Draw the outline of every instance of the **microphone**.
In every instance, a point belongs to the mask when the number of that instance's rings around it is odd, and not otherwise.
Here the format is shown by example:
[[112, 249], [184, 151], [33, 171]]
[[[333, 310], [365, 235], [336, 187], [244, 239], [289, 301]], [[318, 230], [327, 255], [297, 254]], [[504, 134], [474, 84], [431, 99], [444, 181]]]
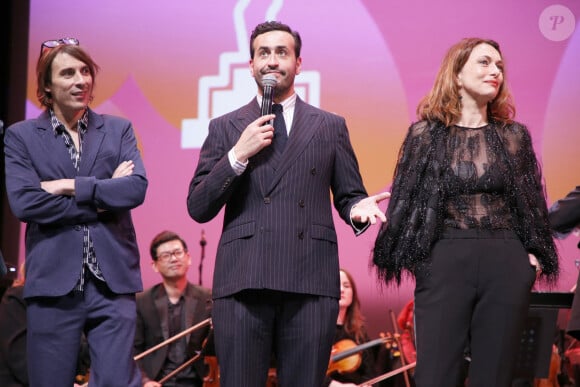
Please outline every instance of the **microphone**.
[[203, 228], [201, 231], [201, 238], [199, 242], [199, 243], [201, 247], [201, 251], [199, 267], [199, 285], [202, 286], [202, 279], [203, 265], [203, 261], [205, 257], [205, 246], [207, 245], [207, 241], [205, 237], [205, 232]]
[[275, 75], [271, 74], [267, 74], [262, 77], [263, 91], [263, 95], [261, 107], [261, 116], [272, 114], [272, 107], [274, 95], [274, 89], [277, 83]]

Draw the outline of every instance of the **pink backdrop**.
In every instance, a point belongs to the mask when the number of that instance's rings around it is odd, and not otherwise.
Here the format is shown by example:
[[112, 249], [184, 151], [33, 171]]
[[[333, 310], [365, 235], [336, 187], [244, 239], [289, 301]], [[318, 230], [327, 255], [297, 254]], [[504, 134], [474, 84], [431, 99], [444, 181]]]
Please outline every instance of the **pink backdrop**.
[[[156, 233], [166, 228], [176, 231], [187, 240], [194, 260], [188, 278], [198, 284], [199, 239], [203, 229], [208, 240], [202, 278], [203, 286], [211, 286], [215, 252], [221, 229], [221, 216], [206, 224], [197, 224], [188, 217], [185, 202], [189, 182], [193, 174], [209, 119], [246, 103], [256, 91], [248, 70], [248, 31], [265, 19], [279, 19], [301, 32], [303, 40], [303, 74], [297, 78], [299, 94], [309, 102], [346, 117], [368, 191], [374, 193], [389, 187], [399, 146], [410, 122], [415, 119], [414, 110], [418, 101], [430, 87], [443, 54], [449, 46], [464, 37], [477, 36], [493, 38], [501, 44], [507, 66], [507, 77], [518, 106], [517, 119], [529, 126], [543, 167], [550, 203], [580, 183], [580, 175], [573, 147], [580, 144], [576, 113], [580, 99], [580, 35], [575, 28], [580, 6], [577, 0], [546, 1], [489, 0], [485, 2], [445, 1], [319, 0], [268, 1], [232, 0], [197, 2], [186, 0], [123, 2], [113, 0], [86, 2], [71, 0], [31, 0], [27, 117], [35, 117], [40, 111], [35, 96], [34, 67], [42, 40], [71, 36], [77, 37], [102, 68], [97, 80], [96, 98], [91, 106], [98, 112], [124, 116], [134, 122], [150, 182], [145, 203], [133, 212], [141, 249], [144, 284], [147, 288], [159, 280], [151, 268], [147, 245]], [[368, 267], [370, 251], [378, 228], [372, 228], [358, 238], [336, 216], [341, 264], [355, 276], [371, 334], [391, 330], [388, 310], [398, 311], [412, 295], [413, 283], [407, 282], [401, 288], [380, 290]], [[556, 290], [568, 291], [576, 281], [577, 235], [559, 242], [563, 274]]]

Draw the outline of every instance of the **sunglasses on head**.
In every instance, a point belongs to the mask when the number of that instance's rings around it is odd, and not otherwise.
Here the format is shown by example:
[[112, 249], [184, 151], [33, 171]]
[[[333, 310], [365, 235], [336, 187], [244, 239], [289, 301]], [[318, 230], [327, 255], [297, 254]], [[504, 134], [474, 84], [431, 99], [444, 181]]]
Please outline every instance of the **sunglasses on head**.
[[62, 45], [79, 45], [79, 43], [78, 39], [74, 38], [68, 38], [67, 36], [67, 38], [48, 40], [42, 43], [41, 48], [41, 54], [45, 49], [49, 49]]

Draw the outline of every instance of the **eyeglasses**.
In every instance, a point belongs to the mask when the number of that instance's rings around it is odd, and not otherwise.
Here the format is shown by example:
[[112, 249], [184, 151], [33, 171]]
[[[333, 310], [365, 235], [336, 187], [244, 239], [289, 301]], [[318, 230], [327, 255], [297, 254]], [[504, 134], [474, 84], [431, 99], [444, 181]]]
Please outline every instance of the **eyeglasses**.
[[45, 49], [49, 49], [62, 45], [80, 45], [78, 40], [79, 39], [66, 37], [66, 38], [52, 40], [48, 40], [42, 43], [41, 48], [41, 54]]
[[175, 256], [178, 260], [179, 259], [183, 258], [186, 252], [184, 249], [177, 249], [170, 252], [166, 252], [159, 254], [156, 258], [161, 261], [169, 261], [171, 258], [171, 256]]

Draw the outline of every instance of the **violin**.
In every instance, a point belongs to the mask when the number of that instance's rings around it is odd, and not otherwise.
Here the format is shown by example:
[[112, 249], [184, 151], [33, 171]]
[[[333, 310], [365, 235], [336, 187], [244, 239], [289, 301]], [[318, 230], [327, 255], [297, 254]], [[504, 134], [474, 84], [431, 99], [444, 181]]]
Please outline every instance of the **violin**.
[[214, 356], [207, 356], [207, 354], [204, 358], [204, 362], [208, 367], [208, 371], [207, 375], [203, 379], [203, 387], [219, 387], [219, 370], [217, 358]]
[[356, 371], [360, 367], [362, 360], [362, 356], [360, 352], [373, 346], [388, 342], [392, 342], [393, 338], [389, 336], [390, 337], [383, 337], [358, 345], [352, 339], [344, 339], [337, 342], [332, 346], [331, 356], [328, 368], [327, 369], [327, 376], [334, 372], [343, 373], [348, 373]]
[[202, 343], [202, 351], [204, 360], [204, 364], [207, 365], [207, 373], [203, 380], [202, 387], [220, 387], [220, 375], [218, 361], [215, 355], [214, 336], [213, 325]]
[[[332, 347], [331, 356], [328, 368], [327, 369], [327, 376], [334, 372], [343, 373], [348, 373], [356, 371], [360, 366], [362, 359], [362, 357], [359, 350], [354, 350], [358, 345], [352, 340], [346, 338], [335, 343]], [[341, 353], [346, 355], [337, 357]]]
[[[208, 370], [207, 375], [203, 378], [203, 382], [202, 387], [220, 387], [220, 377], [218, 361], [216, 356], [210, 356], [206, 355], [204, 358], [204, 363], [208, 366]], [[266, 384], [266, 387], [274, 387], [278, 386], [276, 368], [270, 368], [268, 372], [268, 376]]]
[[386, 333], [380, 332], [379, 337], [384, 338], [390, 340], [386, 342], [385, 347], [389, 352], [388, 352], [391, 359], [395, 358], [400, 357], [401, 354], [400, 349], [398, 345], [399, 338], [400, 338], [398, 334], [394, 334], [394, 335], [389, 332]]

